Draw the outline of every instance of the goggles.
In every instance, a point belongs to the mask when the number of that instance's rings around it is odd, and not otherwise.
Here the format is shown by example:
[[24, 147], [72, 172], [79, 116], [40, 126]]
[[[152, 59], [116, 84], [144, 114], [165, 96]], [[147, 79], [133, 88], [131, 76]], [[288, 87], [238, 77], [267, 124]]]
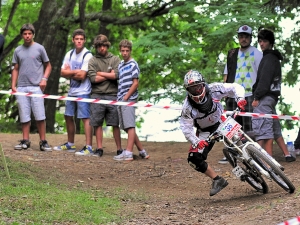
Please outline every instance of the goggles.
[[196, 102], [201, 103], [205, 96], [205, 84], [203, 83], [198, 83], [192, 86], [189, 86], [187, 89], [188, 92], [190, 97]]

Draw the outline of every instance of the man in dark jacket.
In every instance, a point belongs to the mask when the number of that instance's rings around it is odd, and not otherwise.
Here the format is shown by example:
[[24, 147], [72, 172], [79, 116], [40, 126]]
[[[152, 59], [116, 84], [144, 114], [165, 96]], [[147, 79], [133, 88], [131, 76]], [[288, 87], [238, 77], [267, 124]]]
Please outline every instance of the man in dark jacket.
[[[258, 34], [258, 41], [262, 51], [263, 51], [263, 57], [258, 68], [257, 79], [252, 89], [254, 99], [252, 103], [254, 113], [272, 114], [276, 114], [276, 105], [281, 92], [281, 83], [282, 79], [281, 66], [280, 62], [283, 58], [281, 54], [278, 50], [273, 50], [275, 39], [273, 31], [266, 29], [261, 29]], [[290, 155], [284, 142], [281, 131], [281, 126], [279, 120], [276, 119], [259, 117], [260, 118], [252, 118], [252, 125], [256, 141], [272, 156], [273, 140], [277, 142], [279, 146], [282, 150], [288, 162], [295, 161], [294, 157]]]

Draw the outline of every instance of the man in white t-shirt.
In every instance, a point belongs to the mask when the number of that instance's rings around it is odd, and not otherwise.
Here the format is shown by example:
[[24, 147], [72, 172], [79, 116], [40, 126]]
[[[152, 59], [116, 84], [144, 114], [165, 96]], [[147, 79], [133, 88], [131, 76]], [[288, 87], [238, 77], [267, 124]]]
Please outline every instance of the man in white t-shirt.
[[[72, 41], [74, 44], [75, 48], [67, 52], [64, 59], [61, 69], [61, 76], [65, 78], [70, 79], [70, 86], [68, 94], [69, 97], [86, 98], [90, 98], [91, 86], [89, 78], [87, 78], [88, 64], [90, 58], [92, 58], [92, 54], [84, 46], [86, 39], [85, 31], [81, 29], [77, 29], [73, 32]], [[89, 103], [85, 102], [66, 101], [65, 114], [64, 116], [65, 118], [67, 130], [68, 142], [61, 145], [53, 148], [55, 150], [66, 150], [70, 152], [75, 152], [76, 148], [74, 143], [75, 141], [75, 135], [76, 129], [74, 117], [77, 111], [77, 118], [82, 120], [84, 125], [84, 129], [86, 138], [86, 143], [84, 147], [79, 151], [74, 154], [79, 155], [89, 155], [93, 154], [92, 143], [92, 128], [90, 125], [90, 107]]]
[[[246, 112], [253, 112], [253, 108], [251, 104], [253, 100], [252, 91], [252, 87], [256, 81], [257, 75], [257, 71], [261, 60], [263, 56], [261, 52], [255, 47], [251, 46], [252, 36], [252, 28], [247, 25], [244, 25], [239, 27], [237, 31], [240, 47], [228, 51], [227, 62], [224, 71], [224, 83], [237, 83], [241, 85], [245, 88], [245, 98], [247, 102], [245, 109]], [[242, 116], [237, 118], [237, 121], [243, 126], [243, 130], [252, 138], [252, 124], [251, 117]], [[237, 106], [234, 98], [226, 98], [226, 110], [229, 111], [235, 110]], [[224, 164], [229, 162], [224, 158], [219, 161], [219, 163]]]

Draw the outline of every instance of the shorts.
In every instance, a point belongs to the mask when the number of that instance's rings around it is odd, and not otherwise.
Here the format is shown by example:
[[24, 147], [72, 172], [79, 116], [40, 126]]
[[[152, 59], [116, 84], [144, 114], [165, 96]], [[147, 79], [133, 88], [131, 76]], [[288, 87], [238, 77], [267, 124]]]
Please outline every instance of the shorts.
[[[280, 123], [278, 119], [266, 118], [261, 117], [257, 118], [252, 117], [252, 125], [255, 138], [256, 141], [267, 139], [276, 139], [282, 136]], [[275, 109], [277, 102], [273, 98], [269, 96], [266, 96], [259, 100], [259, 105], [256, 107], [254, 107], [254, 113], [271, 114], [277, 114]]]
[[[90, 106], [90, 125], [94, 127], [102, 127], [105, 119], [106, 125], [107, 126], [114, 126], [118, 127], [119, 125], [119, 121], [117, 109], [117, 105], [103, 104], [95, 103], [91, 103]], [[95, 99], [107, 100], [116, 101], [117, 97], [118, 96], [104, 95], [96, 94], [92, 94], [90, 98]]]
[[132, 128], [136, 126], [135, 119], [135, 107], [133, 106], [129, 106], [119, 105], [117, 109], [118, 109], [119, 120], [120, 124], [120, 128], [124, 130], [129, 129], [127, 128]]
[[[74, 115], [75, 117], [75, 113], [77, 110], [77, 118], [79, 119], [83, 119], [90, 118], [90, 103], [86, 102], [67, 101], [66, 101], [65, 109], [65, 113], [64, 115], [73, 117]], [[84, 95], [72, 96], [68, 95], [68, 97], [86, 98], [90, 98], [90, 95]]]
[[[19, 112], [20, 120], [21, 123], [26, 123], [30, 121], [31, 121], [31, 112], [33, 112], [35, 120], [38, 121], [46, 120], [44, 102], [44, 98], [36, 97], [30, 97], [18, 95], [16, 95], [16, 98]], [[39, 86], [29, 86], [25, 87], [17, 87], [17, 91], [20, 92], [30, 93], [37, 94], [43, 94]]]

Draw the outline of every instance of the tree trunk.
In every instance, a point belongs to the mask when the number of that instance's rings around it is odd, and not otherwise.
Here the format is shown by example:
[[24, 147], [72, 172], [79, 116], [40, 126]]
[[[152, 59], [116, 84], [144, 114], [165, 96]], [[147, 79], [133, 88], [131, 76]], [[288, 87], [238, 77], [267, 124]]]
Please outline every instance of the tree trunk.
[[[72, 14], [76, 1], [70, 0], [66, 0], [62, 1], [44, 1], [40, 12], [37, 24], [35, 27], [36, 28], [35, 41], [43, 45], [46, 50], [52, 66], [52, 71], [47, 83], [47, 86], [44, 93], [49, 94], [58, 95], [58, 90], [59, 80], [60, 76], [61, 64], [65, 55], [68, 42], [68, 36], [70, 29], [65, 19]], [[56, 100], [49, 99], [45, 99], [46, 123], [47, 121], [46, 128], [47, 132], [54, 133], [55, 116], [56, 108]]]
[[[100, 23], [99, 30], [99, 34], [103, 34], [107, 36], [109, 39], [110, 32], [106, 27], [109, 23], [103, 21], [101, 22]], [[112, 9], [112, 0], [103, 0], [102, 10], [100, 11], [104, 12]]]

